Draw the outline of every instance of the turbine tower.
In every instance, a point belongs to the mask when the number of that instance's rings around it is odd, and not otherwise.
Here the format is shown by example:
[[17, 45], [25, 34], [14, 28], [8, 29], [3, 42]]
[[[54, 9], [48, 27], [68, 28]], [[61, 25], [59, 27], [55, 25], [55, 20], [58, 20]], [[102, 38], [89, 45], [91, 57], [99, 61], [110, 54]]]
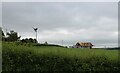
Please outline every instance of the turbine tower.
[[38, 28], [32, 27], [36, 33], [36, 42], [37, 40], [37, 32]]

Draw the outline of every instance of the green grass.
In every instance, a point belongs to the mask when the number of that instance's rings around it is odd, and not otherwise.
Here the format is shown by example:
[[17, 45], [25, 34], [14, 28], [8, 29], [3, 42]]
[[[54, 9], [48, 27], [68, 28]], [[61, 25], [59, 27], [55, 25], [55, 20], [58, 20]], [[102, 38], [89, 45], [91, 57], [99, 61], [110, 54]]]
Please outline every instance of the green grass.
[[2, 42], [0, 40], [0, 73], [2, 70]]
[[118, 50], [111, 50], [93, 49], [84, 49], [66, 48], [54, 46], [35, 46], [29, 45], [25, 46], [21, 45], [16, 45], [16, 43], [8, 43], [4, 42], [2, 51], [3, 50], [2, 54], [3, 58], [3, 71], [37, 71], [41, 72], [50, 71], [57, 73], [55, 72], [66, 72], [70, 71], [70, 72], [74, 71], [79, 72], [87, 72], [85, 71], [92, 72], [101, 71], [105, 71], [110, 73], [111, 72], [120, 70], [120, 67], [119, 69], [120, 62], [118, 62]]

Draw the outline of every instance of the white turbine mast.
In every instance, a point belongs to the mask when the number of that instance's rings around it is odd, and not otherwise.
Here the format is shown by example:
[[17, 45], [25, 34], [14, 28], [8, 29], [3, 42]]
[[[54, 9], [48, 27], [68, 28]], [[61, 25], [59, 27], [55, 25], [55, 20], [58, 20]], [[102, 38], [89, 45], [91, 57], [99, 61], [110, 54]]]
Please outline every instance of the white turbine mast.
[[37, 34], [38, 28], [36, 27], [32, 27], [36, 33], [36, 42], [37, 40]]

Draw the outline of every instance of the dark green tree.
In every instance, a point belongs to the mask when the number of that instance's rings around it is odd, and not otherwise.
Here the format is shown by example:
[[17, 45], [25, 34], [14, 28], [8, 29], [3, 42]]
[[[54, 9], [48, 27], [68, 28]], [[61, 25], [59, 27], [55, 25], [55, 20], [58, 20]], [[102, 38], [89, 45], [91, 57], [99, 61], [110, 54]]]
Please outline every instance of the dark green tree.
[[30, 38], [29, 37], [29, 42], [32, 43], [34, 43], [34, 39]]
[[46, 40], [44, 44], [47, 45], [48, 45], [48, 42]]
[[24, 38], [26, 39], [22, 39], [21, 42], [24, 43], [37, 43], [37, 40], [32, 38]]
[[33, 39], [35, 43], [37, 43], [39, 42], [35, 39]]
[[7, 39], [4, 40], [9, 41], [13, 41], [11, 42], [18, 41], [19, 40], [21, 36], [18, 36], [17, 32], [15, 32], [12, 30], [6, 34], [9, 36], [5, 38]]
[[0, 42], [2, 39], [3, 41], [5, 37], [4, 32], [3, 33], [1, 26], [0, 28]]
[[2, 30], [0, 26], [0, 42], [2, 39]]

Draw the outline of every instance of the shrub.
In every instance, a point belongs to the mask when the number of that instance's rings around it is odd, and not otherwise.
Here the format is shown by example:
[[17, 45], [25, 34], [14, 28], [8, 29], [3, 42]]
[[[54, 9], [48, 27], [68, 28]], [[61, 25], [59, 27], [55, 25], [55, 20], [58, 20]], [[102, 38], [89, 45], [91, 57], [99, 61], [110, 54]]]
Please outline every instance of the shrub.
[[[58, 73], [65, 72], [63, 73], [74, 72], [81, 72], [83, 73], [92, 72], [90, 73], [94, 72], [101, 73], [101, 71], [104, 72], [109, 73], [113, 73], [119, 71], [120, 71], [120, 62], [119, 62], [115, 60], [109, 59], [107, 55], [106, 57], [105, 54], [99, 55], [98, 54], [100, 52], [104, 53], [103, 49], [101, 52], [99, 49], [99, 52], [97, 50], [98, 53], [93, 55], [91, 54], [92, 50], [88, 50], [72, 49], [63, 49], [62, 47], [44, 46], [38, 46], [40, 47], [32, 46], [31, 47], [25, 46], [17, 45], [14, 43], [3, 43], [3, 54], [2, 52], [3, 60], [3, 72], [6, 71], [10, 71], [14, 72], [19, 71], [31, 71], [38, 72], [36, 71], [43, 72], [47, 72]], [[82, 52], [87, 51], [86, 56], [82, 53]], [[106, 51], [108, 50], [104, 51], [107, 53], [108, 52], [110, 53], [111, 51]], [[114, 52], [111, 53], [114, 55]], [[57, 48], [59, 49], [54, 49]], [[40, 49], [37, 49], [38, 48]], [[89, 55], [88, 53], [89, 52]]]

